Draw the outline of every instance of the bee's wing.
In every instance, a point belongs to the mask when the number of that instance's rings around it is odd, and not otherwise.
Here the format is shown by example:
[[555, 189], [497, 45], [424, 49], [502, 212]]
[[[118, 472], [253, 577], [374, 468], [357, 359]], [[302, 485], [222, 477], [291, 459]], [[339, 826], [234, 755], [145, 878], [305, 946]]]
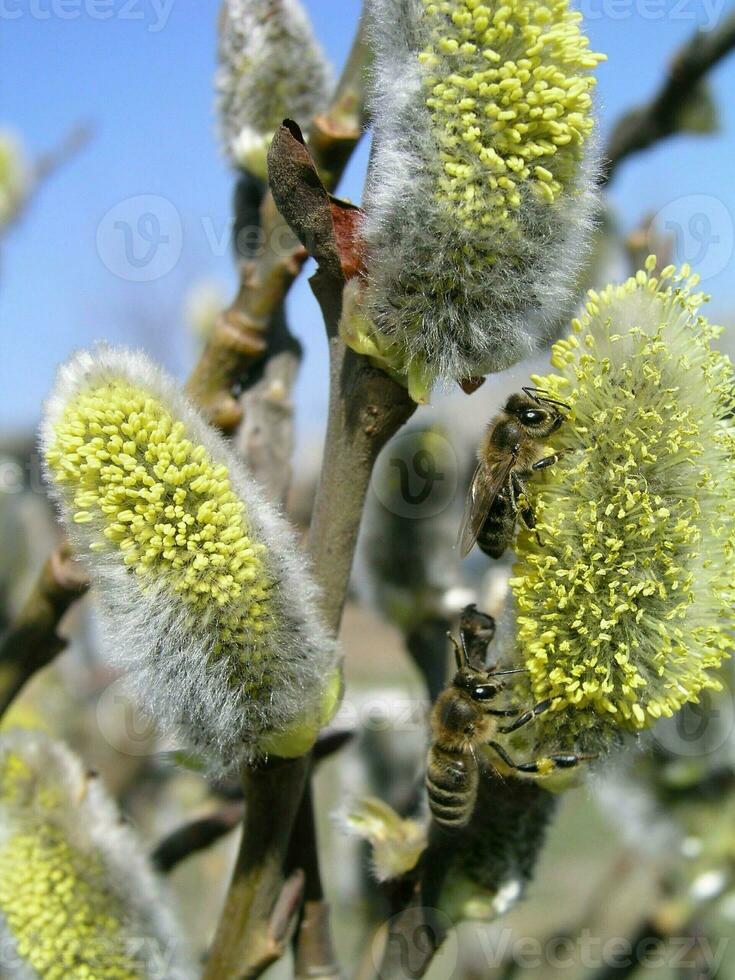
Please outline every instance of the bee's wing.
[[497, 461], [489, 467], [482, 463], [478, 465], [472, 478], [466, 501], [458, 539], [460, 554], [463, 559], [468, 554], [474, 545], [491, 508], [498, 494], [506, 484], [514, 460], [510, 456], [507, 460]]

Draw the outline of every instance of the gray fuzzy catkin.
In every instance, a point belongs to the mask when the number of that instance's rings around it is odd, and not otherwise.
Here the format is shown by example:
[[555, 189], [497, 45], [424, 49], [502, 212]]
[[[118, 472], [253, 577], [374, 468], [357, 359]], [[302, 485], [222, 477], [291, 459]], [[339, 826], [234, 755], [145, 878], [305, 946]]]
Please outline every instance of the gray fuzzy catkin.
[[[45, 411], [41, 442], [48, 480], [76, 553], [91, 575], [110, 656], [127, 670], [135, 695], [162, 727], [179, 735], [190, 748], [204, 756], [213, 772], [223, 772], [268, 753], [268, 741], [306, 722], [317, 730], [337, 671], [337, 650], [318, 613], [318, 593], [291, 528], [270, 503], [222, 437], [212, 429], [180, 391], [177, 383], [141, 353], [100, 346], [93, 351], [80, 351], [61, 367]], [[215, 601], [193, 606], [177, 588], [184, 573], [162, 559], [141, 576], [140, 560], [126, 565], [121, 548], [104, 533], [120, 514], [105, 515], [98, 504], [81, 496], [77, 469], [67, 481], [58, 482], [59, 466], [69, 465], [76, 450], [65, 419], [79, 400], [103, 389], [114, 393], [102, 396], [103, 415], [118, 386], [128, 386], [151, 400], [149, 416], [154, 419], [164, 412], [181, 425], [181, 438], [204, 452], [210, 468], [224, 467], [230, 490], [241, 507], [246, 536], [259, 552], [265, 601], [244, 591], [220, 605]], [[192, 533], [207, 525], [207, 518], [200, 508], [213, 496], [189, 477], [185, 507], [193, 516]], [[144, 456], [153, 443], [135, 448], [135, 461], [152, 473], [154, 464]], [[201, 572], [194, 585], [210, 586], [220, 573], [209, 568]], [[94, 432], [77, 422], [84, 453], [92, 444]], [[236, 518], [228, 511], [220, 528], [221, 535], [231, 533]], [[134, 457], [113, 455], [104, 464], [124, 467]], [[152, 519], [159, 538], [170, 518], [162, 514]], [[251, 613], [260, 615], [261, 632], [249, 626]], [[171, 499], [167, 479], [157, 476], [166, 491], [165, 504]], [[203, 543], [194, 549], [194, 557], [208, 554]], [[238, 636], [228, 639], [234, 617]], [[181, 542], [182, 555], [189, 561], [185, 544]], [[128, 499], [120, 507], [135, 506]]]
[[223, 9], [219, 48], [219, 67], [215, 79], [218, 111], [223, 148], [232, 165], [265, 178], [267, 149], [274, 132], [285, 117], [293, 118], [307, 131], [314, 116], [326, 108], [333, 86], [332, 71], [314, 35], [308, 15], [299, 0], [226, 0]]
[[[449, 97], [448, 118], [460, 117], [458, 102], [467, 94], [474, 96], [478, 132], [493, 98], [460, 88], [457, 78], [472, 84], [491, 63], [482, 57], [482, 31], [477, 31], [475, 55], [438, 55], [438, 62], [428, 66], [417, 57], [442, 38], [463, 41], [448, 13], [427, 14], [424, 0], [370, 0], [372, 39], [375, 52], [371, 109], [374, 123], [374, 146], [366, 193], [364, 232], [368, 246], [370, 278], [364, 302], [377, 330], [396, 345], [403, 361], [424, 366], [428, 377], [460, 380], [504, 369], [552, 340], [561, 314], [572, 305], [574, 280], [584, 257], [596, 197], [594, 140], [587, 134], [577, 160], [563, 160], [567, 150], [537, 160], [549, 170], [563, 168], [562, 190], [552, 203], [534, 191], [544, 183], [532, 176], [515, 180], [519, 204], [502, 215], [504, 206], [489, 191], [494, 170], [468, 151], [461, 137], [456, 137], [456, 164], [466, 169], [459, 193], [471, 194], [476, 214], [468, 224], [461, 221], [463, 202], [449, 199], [436, 122], [426, 101], [432, 94], [425, 82], [428, 73], [457, 89], [456, 97]], [[553, 43], [546, 46], [541, 63], [561, 71], [568, 85], [585, 85], [598, 56], [590, 54], [566, 5], [549, 3], [552, 30], [562, 19], [573, 57], [562, 57]], [[514, 37], [494, 47], [512, 75], [525, 54], [516, 24]], [[464, 0], [433, 4], [472, 17]], [[504, 9], [511, 24], [518, 9], [535, 5], [515, 1]], [[480, 136], [484, 147], [493, 145], [494, 136], [486, 130]], [[499, 5], [490, 5], [490, 22]]]
[[[36, 980], [63, 976], [92, 976], [104, 980], [134, 975], [142, 980], [193, 980], [197, 975], [186, 940], [170, 909], [171, 896], [152, 871], [140, 840], [124, 821], [103, 786], [63, 744], [42, 733], [17, 729], [0, 735], [0, 863], [4, 870], [4, 889], [0, 887], [0, 974], [10, 980]], [[34, 911], [33, 902], [42, 904]], [[111, 915], [116, 927], [112, 932]]]

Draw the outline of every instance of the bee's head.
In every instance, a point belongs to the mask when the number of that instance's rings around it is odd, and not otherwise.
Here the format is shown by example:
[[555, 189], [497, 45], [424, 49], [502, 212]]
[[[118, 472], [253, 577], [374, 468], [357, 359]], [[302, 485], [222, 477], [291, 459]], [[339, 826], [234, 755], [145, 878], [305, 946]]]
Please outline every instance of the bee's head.
[[530, 436], [540, 439], [546, 439], [559, 428], [565, 419], [562, 409], [569, 408], [565, 404], [546, 397], [536, 389], [524, 389], [524, 393], [517, 393], [510, 396], [505, 404], [505, 412], [515, 418], [520, 425]]
[[503, 683], [498, 680], [493, 680], [491, 672], [481, 671], [466, 666], [459, 669], [455, 675], [453, 683], [455, 687], [465, 692], [475, 701], [490, 701], [497, 697], [504, 687]]

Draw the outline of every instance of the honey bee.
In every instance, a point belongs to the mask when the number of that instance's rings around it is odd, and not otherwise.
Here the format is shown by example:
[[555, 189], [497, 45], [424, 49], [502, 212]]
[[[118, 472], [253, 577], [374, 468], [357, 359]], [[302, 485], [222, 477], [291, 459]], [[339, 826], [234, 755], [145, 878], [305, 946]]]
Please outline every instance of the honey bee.
[[[518, 500], [525, 492], [525, 481], [535, 473], [558, 462], [562, 454], [543, 455], [542, 443], [559, 429], [566, 417], [559, 409], [569, 409], [568, 405], [549, 397], [542, 389], [528, 388], [509, 397], [502, 412], [491, 421], [478, 452], [479, 461], [471, 482], [459, 535], [459, 548], [462, 558], [467, 555], [475, 543], [491, 558], [500, 558], [512, 542], [519, 511]], [[529, 529], [536, 527], [532, 508], [525, 506], [519, 512]]]
[[[524, 671], [518, 669], [500, 670], [497, 664], [487, 664], [487, 649], [495, 634], [495, 620], [470, 605], [465, 608], [460, 619], [460, 644], [450, 635], [455, 651], [457, 670], [453, 680], [438, 698], [431, 715], [432, 744], [429, 750], [426, 783], [430, 808], [435, 821], [442, 828], [453, 830], [467, 826], [475, 807], [480, 777], [480, 768], [475, 749], [488, 744], [502, 763], [498, 770], [503, 774], [509, 771], [531, 775], [575, 767], [593, 756], [571, 754], [546, 756], [542, 767], [540, 761], [516, 763], [495, 739], [496, 734], [508, 734], [525, 726], [550, 706], [550, 698], [525, 711], [515, 706], [493, 707], [492, 703], [505, 689], [504, 677]], [[511, 723], [500, 726], [500, 718], [512, 718]]]

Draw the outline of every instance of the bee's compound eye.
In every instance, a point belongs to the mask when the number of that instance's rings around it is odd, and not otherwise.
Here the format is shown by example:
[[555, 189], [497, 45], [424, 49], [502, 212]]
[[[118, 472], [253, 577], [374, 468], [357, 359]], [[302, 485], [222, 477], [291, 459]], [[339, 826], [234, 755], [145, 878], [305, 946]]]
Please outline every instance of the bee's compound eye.
[[496, 685], [492, 684], [481, 684], [474, 686], [472, 693], [473, 700], [482, 701], [489, 701], [496, 697], [498, 693], [498, 689]]
[[521, 422], [526, 425], [537, 425], [545, 421], [547, 416], [545, 411], [538, 409], [526, 409], [521, 414]]

